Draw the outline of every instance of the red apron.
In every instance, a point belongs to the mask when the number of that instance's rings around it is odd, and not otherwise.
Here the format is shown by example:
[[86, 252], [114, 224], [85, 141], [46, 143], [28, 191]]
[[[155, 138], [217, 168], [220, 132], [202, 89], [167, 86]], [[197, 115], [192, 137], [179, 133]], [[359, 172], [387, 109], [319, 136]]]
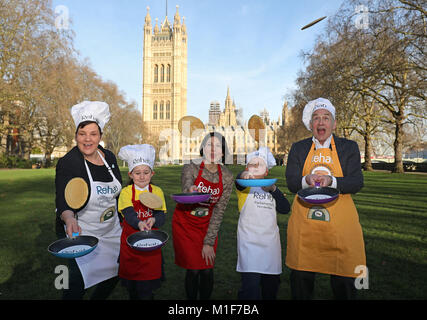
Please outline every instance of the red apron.
[[[152, 280], [161, 278], [161, 248], [151, 251], [144, 251], [144, 252], [133, 249], [127, 244], [126, 240], [129, 235], [139, 231], [131, 227], [124, 219], [123, 224], [123, 229], [121, 237], [120, 259], [119, 272], [119, 277], [129, 280]], [[139, 200], [135, 200], [135, 187], [133, 184], [132, 189], [132, 201], [134, 210], [138, 214], [138, 218], [142, 221], [152, 217], [152, 210], [143, 205]], [[150, 184], [149, 186], [149, 192], [153, 192]], [[156, 230], [156, 227], [151, 229]]]
[[[197, 270], [213, 268], [213, 265], [207, 265], [205, 259], [202, 258], [202, 251], [204, 238], [205, 238], [214, 207], [219, 200], [223, 192], [222, 173], [219, 163], [218, 165], [219, 183], [213, 183], [201, 177], [204, 166], [204, 162], [202, 162], [196, 180], [193, 184], [204, 189], [212, 195], [207, 203], [189, 204], [182, 204], [178, 203], [174, 212], [172, 222], [172, 228], [173, 242], [175, 254], [175, 264], [183, 268]], [[213, 247], [216, 254], [218, 236]]]

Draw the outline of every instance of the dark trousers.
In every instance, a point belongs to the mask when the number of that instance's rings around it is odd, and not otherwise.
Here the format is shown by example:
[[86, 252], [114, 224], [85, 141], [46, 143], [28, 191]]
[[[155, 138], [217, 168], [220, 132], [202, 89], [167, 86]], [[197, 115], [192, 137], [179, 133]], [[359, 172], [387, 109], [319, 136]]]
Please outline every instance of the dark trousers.
[[185, 279], [185, 288], [186, 292], [187, 300], [197, 300], [198, 294], [200, 300], [209, 300], [211, 296], [213, 289], [214, 277], [213, 273], [213, 269], [193, 270], [187, 268]]
[[[291, 291], [292, 299], [297, 300], [309, 300], [313, 298], [314, 285], [316, 273], [312, 272], [293, 270], [291, 270], [290, 279]], [[334, 275], [330, 275], [330, 282], [333, 294], [336, 300], [352, 300], [356, 299], [356, 293], [357, 291], [354, 284], [354, 278]]]
[[[69, 289], [63, 289], [63, 300], [82, 300], [86, 291], [84, 288], [84, 281], [79, 268], [75, 260], [76, 259], [69, 259]], [[102, 282], [96, 285], [95, 289], [90, 298], [92, 300], [103, 300], [107, 299], [115, 287], [119, 279], [118, 277], [113, 277]]]
[[154, 296], [153, 291], [160, 287], [161, 279], [157, 279], [155, 280], [138, 281], [128, 280], [123, 280], [128, 290], [130, 300], [154, 300]]
[[129, 300], [154, 300], [154, 291], [160, 288], [162, 282], [166, 280], [164, 266], [164, 261], [163, 252], [161, 252], [161, 278], [157, 279], [149, 280], [135, 280], [121, 279], [122, 285], [127, 288], [129, 295]]
[[241, 287], [238, 293], [238, 300], [276, 300], [277, 294], [279, 288], [280, 282], [280, 275], [274, 275], [257, 273], [243, 272], [241, 274]]

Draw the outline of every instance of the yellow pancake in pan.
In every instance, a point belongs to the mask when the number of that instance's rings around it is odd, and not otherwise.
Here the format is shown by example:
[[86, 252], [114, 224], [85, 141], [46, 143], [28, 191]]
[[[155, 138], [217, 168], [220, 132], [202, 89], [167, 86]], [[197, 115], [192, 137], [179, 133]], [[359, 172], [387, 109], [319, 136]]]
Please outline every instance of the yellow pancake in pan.
[[77, 177], [70, 180], [67, 184], [65, 188], [65, 198], [67, 205], [73, 209], [80, 209], [86, 202], [88, 198], [89, 192], [88, 186], [86, 182], [83, 178]]
[[140, 194], [139, 199], [142, 204], [151, 209], [161, 208], [163, 203], [161, 198], [155, 194], [154, 194], [150, 192], [144, 192]]

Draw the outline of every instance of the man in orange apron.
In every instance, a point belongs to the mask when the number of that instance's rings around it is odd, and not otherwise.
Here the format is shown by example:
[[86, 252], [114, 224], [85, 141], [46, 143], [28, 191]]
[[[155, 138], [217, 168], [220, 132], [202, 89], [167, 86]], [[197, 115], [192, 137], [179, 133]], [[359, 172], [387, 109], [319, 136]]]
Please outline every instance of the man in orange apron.
[[336, 128], [335, 109], [329, 100], [320, 98], [309, 102], [305, 107], [303, 114], [303, 121], [307, 128], [312, 131], [313, 137], [298, 142], [293, 144], [289, 153], [286, 171], [287, 186], [290, 191], [295, 193], [304, 188], [314, 187], [316, 183], [323, 187], [333, 187], [340, 191], [339, 198], [335, 201], [322, 205], [308, 205], [296, 196], [291, 209], [292, 213], [288, 223], [286, 264], [291, 270], [290, 278], [292, 299], [308, 299], [312, 298], [316, 273], [330, 274], [332, 290], [336, 299], [354, 299], [356, 295], [354, 280], [359, 275], [356, 271], [357, 266], [366, 266], [365, 250], [362, 230], [360, 225], [357, 211], [351, 196], [363, 187], [363, 176], [361, 170], [359, 146], [353, 141], [337, 137], [331, 133]]

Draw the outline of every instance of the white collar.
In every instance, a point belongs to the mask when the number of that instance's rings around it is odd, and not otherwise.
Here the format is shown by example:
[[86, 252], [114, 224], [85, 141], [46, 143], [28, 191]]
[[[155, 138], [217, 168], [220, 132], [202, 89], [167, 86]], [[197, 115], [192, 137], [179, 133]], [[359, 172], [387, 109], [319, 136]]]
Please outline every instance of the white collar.
[[332, 133], [331, 136], [327, 139], [326, 140], [323, 145], [313, 136], [312, 138], [312, 142], [313, 141], [315, 145], [315, 149], [324, 148], [329, 148], [330, 146], [330, 145], [332, 138]]
[[142, 188], [138, 187], [135, 183], [134, 185], [136, 190], [142, 191], [147, 190], [149, 190], [149, 183], [146, 187]]

